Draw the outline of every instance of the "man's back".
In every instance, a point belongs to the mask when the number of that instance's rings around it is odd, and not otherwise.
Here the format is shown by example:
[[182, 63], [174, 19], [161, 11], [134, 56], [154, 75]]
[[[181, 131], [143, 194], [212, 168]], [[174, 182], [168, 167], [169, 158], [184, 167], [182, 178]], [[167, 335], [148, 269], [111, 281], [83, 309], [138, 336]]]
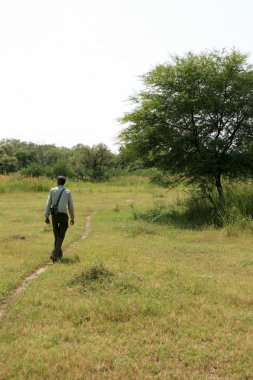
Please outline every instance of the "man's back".
[[58, 212], [61, 213], [68, 214], [68, 210], [71, 217], [69, 218], [74, 219], [74, 209], [72, 196], [70, 191], [62, 186], [58, 186], [51, 189], [48, 198], [45, 212], [45, 216], [48, 217], [50, 214], [50, 210], [51, 206], [56, 205], [57, 202], [60, 196], [60, 200], [58, 204]]

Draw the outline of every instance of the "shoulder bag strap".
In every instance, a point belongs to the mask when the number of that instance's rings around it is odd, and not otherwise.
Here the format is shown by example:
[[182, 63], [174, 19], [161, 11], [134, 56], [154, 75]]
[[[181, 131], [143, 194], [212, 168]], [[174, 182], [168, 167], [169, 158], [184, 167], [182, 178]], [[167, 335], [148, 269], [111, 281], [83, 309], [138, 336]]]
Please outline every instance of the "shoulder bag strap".
[[59, 196], [56, 204], [55, 203], [56, 208], [58, 205], [63, 192], [64, 192], [65, 188], [63, 188]]

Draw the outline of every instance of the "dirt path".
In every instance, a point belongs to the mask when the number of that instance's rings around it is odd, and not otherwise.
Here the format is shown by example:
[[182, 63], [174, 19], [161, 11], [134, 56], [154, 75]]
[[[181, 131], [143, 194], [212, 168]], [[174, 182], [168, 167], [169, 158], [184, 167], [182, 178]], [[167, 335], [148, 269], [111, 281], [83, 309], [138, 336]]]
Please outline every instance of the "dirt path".
[[[22, 280], [20, 284], [9, 293], [2, 302], [0, 306], [0, 322], [1, 322], [6, 313], [9, 306], [16, 298], [20, 293], [26, 289], [30, 282], [31, 282], [47, 270], [54, 264], [50, 262], [48, 262], [43, 266], [39, 268], [35, 271], [30, 274]], [[65, 252], [70, 249], [72, 245], [79, 241], [83, 240], [87, 238], [91, 232], [91, 215], [89, 215], [86, 219], [85, 228], [83, 233], [78, 240], [75, 241], [68, 245], [66, 249], [65, 248]]]

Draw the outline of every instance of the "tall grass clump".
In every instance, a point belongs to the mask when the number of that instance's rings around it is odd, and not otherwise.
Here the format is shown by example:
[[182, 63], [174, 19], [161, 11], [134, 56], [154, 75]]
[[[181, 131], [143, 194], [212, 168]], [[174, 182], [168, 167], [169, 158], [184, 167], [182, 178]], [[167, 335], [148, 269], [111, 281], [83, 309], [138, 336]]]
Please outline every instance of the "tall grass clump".
[[85, 286], [90, 283], [103, 280], [106, 278], [113, 276], [113, 273], [106, 268], [102, 262], [94, 265], [78, 274], [76, 274], [70, 283], [70, 285], [80, 285]]
[[48, 191], [49, 188], [52, 187], [52, 180], [45, 178], [24, 177], [17, 175], [13, 175], [7, 176], [1, 175], [0, 178], [0, 193], [19, 192], [41, 192]]
[[188, 192], [188, 196], [181, 200], [177, 200], [174, 204], [156, 203], [151, 207], [141, 210], [132, 207], [133, 218], [136, 220], [144, 220], [151, 223], [168, 224], [176, 224], [182, 227], [187, 227], [192, 228], [207, 225], [229, 229], [233, 228], [248, 229], [253, 229], [253, 187], [251, 182], [244, 183], [236, 182], [237, 183], [227, 184], [224, 188], [224, 198], [220, 198], [215, 192], [211, 195], [212, 202], [197, 191], [192, 190]]
[[134, 220], [143, 220], [145, 221], [155, 223], [153, 222], [164, 223], [162, 224], [169, 222], [171, 209], [167, 206], [165, 204], [159, 203], [155, 203], [153, 206], [148, 208], [144, 210], [141, 210], [134, 207], [132, 207], [133, 216]]
[[[10, 175], [0, 175], [0, 193], [21, 192], [48, 192], [51, 187], [56, 186], [56, 178], [40, 177], [31, 177], [23, 176], [19, 174], [14, 174]], [[67, 187], [71, 187], [71, 189], [80, 190], [80, 185], [79, 181], [71, 179], [67, 179]]]
[[243, 183], [237, 183], [232, 185], [226, 186], [225, 190], [224, 199], [217, 202], [217, 219], [220, 225], [228, 228], [232, 226], [237, 227], [244, 228], [253, 228], [252, 217], [253, 219], [253, 187], [251, 182], [241, 184]]

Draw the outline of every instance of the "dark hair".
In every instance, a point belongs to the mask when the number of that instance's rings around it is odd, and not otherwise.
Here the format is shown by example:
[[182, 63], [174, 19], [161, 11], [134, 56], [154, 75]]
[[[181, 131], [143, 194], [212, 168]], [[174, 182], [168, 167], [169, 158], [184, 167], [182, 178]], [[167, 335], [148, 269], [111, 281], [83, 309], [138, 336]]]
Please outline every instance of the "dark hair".
[[57, 180], [57, 184], [60, 185], [64, 185], [66, 181], [66, 178], [63, 176], [58, 176]]

